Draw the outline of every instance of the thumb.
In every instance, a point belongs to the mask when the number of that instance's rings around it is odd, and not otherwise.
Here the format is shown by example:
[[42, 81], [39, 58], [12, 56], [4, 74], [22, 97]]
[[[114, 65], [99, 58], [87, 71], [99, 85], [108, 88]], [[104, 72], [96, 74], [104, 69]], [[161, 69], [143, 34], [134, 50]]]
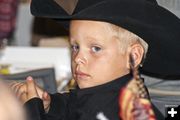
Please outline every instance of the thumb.
[[36, 85], [32, 77], [30, 75], [29, 78], [28, 76], [26, 80], [27, 82], [27, 92], [28, 90], [27, 94], [27, 98], [30, 99], [35, 97], [39, 97], [36, 89]]

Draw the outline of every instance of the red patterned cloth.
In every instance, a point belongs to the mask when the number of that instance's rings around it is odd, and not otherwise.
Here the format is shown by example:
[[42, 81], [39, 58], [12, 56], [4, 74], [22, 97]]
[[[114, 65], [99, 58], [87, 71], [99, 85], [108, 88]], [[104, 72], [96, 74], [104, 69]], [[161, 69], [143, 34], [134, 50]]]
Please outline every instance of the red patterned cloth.
[[0, 0], [0, 39], [6, 38], [10, 37], [10, 34], [14, 31], [16, 20], [16, 14], [17, 10], [18, 0]]
[[[122, 120], [156, 120], [156, 118], [153, 110], [152, 107], [151, 103], [149, 99], [145, 97], [143, 97], [145, 93], [145, 92], [142, 85], [141, 84], [141, 88], [136, 84], [136, 80], [133, 79], [128, 85], [120, 90], [119, 99], [120, 112], [119, 113], [120, 118], [122, 118]], [[143, 92], [140, 91], [144, 90], [143, 91]]]

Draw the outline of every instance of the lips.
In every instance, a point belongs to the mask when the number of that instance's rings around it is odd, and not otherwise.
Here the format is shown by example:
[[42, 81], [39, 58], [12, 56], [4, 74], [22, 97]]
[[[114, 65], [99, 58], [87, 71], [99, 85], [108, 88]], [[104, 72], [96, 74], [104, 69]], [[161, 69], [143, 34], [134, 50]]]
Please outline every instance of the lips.
[[90, 75], [80, 71], [75, 71], [75, 76], [78, 78], [85, 78], [90, 76]]

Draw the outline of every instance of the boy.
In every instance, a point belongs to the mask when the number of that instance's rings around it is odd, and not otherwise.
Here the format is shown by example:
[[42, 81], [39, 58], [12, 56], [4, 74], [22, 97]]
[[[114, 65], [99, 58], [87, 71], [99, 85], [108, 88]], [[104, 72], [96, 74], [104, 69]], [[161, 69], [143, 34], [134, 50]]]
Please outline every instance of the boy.
[[[31, 77], [27, 78], [27, 83], [14, 85], [17, 93], [25, 104], [29, 111], [31, 120], [116, 120], [128, 120], [132, 119], [139, 120], [147, 120], [164, 119], [161, 115], [151, 103], [146, 89], [144, 86], [142, 81], [138, 74], [138, 69], [142, 64], [145, 57], [149, 44], [149, 53], [143, 67], [142, 68], [143, 72], [151, 73], [161, 75], [172, 75], [179, 74], [177, 68], [178, 62], [169, 63], [168, 61], [171, 57], [175, 60], [180, 60], [178, 56], [170, 54], [168, 58], [164, 60], [164, 51], [169, 53], [169, 45], [173, 43], [178, 44], [179, 34], [176, 32], [180, 30], [180, 23], [179, 19], [166, 10], [157, 5], [156, 1], [142, 0], [99, 0], [97, 1], [87, 0], [66, 2], [59, 0], [54, 1], [50, 0], [43, 1], [39, 0], [34, 0], [31, 7], [32, 13], [36, 16], [44, 16], [58, 20], [60, 22], [64, 21], [69, 24], [70, 39], [70, 43], [72, 47], [71, 60], [73, 77], [77, 83], [78, 88], [70, 91], [70, 93], [50, 95], [38, 88]], [[173, 46], [170, 51], [176, 51], [180, 48]], [[163, 21], [167, 16], [168, 22], [173, 23], [171, 25]], [[164, 68], [166, 63], [168, 63], [168, 70]], [[158, 48], [163, 49], [158, 51]], [[164, 34], [160, 34], [162, 31]]]

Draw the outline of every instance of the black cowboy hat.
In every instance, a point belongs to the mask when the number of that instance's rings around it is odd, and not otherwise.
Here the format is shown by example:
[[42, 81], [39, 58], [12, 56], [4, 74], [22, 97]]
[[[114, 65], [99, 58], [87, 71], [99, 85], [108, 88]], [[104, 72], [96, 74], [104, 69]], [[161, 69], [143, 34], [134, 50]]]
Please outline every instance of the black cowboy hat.
[[40, 17], [46, 17], [58, 20], [60, 22], [64, 22], [69, 23], [69, 21], [74, 19], [83, 20], [88, 20], [103, 21], [111, 23], [124, 28], [132, 32], [137, 35], [143, 39], [149, 44], [149, 48], [146, 59], [143, 66], [140, 70], [145, 74], [157, 77], [165, 78], [180, 77], [180, 19], [172, 13], [166, 9], [162, 7], [157, 4], [156, 0], [78, 0], [32, 0], [31, 7], [31, 11], [33, 15]]

